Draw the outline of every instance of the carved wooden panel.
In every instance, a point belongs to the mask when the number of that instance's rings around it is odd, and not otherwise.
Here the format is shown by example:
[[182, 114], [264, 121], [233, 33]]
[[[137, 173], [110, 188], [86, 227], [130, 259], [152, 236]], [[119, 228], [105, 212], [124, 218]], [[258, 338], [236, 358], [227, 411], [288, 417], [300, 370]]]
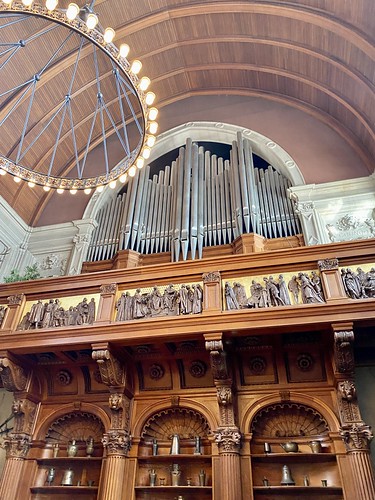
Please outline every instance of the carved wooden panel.
[[108, 388], [103, 382], [100, 373], [99, 367], [95, 364], [96, 365], [82, 366], [81, 369], [83, 376], [85, 387], [85, 393], [108, 393]]
[[273, 384], [278, 382], [277, 372], [273, 348], [270, 346], [257, 346], [255, 347], [249, 347], [245, 350], [238, 353], [239, 361], [238, 365], [240, 374], [241, 385]]
[[46, 440], [52, 442], [59, 442], [66, 443], [74, 439], [78, 442], [85, 442], [90, 436], [93, 437], [95, 442], [100, 442], [104, 433], [104, 426], [100, 419], [91, 413], [77, 411], [69, 413], [54, 421], [49, 428], [46, 436]]
[[177, 360], [177, 362], [180, 378], [180, 384], [182, 388], [213, 387], [213, 378], [210, 366], [209, 360], [201, 355], [200, 355], [190, 359], [183, 359]]
[[61, 367], [52, 367], [48, 370], [47, 375], [48, 391], [50, 395], [66, 395], [70, 394], [72, 395], [78, 393], [78, 383], [77, 378], [72, 370], [59, 366]]
[[294, 403], [281, 403], [268, 406], [256, 414], [251, 425], [251, 431], [255, 437], [287, 437], [320, 436], [325, 434], [329, 431], [328, 424], [322, 415], [314, 409], [305, 405]]
[[139, 384], [140, 390], [165, 390], [172, 389], [173, 385], [171, 369], [170, 364], [159, 357], [159, 358], [152, 360], [146, 360], [136, 363], [137, 370], [139, 378]]
[[301, 346], [289, 347], [285, 354], [285, 359], [288, 381], [292, 383], [322, 381], [326, 380], [326, 376], [323, 352], [315, 346]]

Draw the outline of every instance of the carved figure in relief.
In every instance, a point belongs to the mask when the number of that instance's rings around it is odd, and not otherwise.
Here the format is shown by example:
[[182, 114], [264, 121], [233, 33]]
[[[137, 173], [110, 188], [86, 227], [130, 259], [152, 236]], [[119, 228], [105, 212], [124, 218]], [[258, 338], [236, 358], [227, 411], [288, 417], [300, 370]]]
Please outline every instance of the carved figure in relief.
[[177, 305], [178, 293], [175, 289], [172, 283], [171, 285], [168, 285], [164, 292], [163, 297], [164, 308], [167, 310], [167, 314], [172, 314], [176, 312], [177, 310]]
[[290, 297], [288, 291], [288, 289], [286, 283], [282, 274], [280, 274], [278, 283], [280, 296], [285, 305], [290, 305], [291, 303]]
[[364, 287], [366, 283], [367, 280], [367, 276], [365, 272], [359, 267], [357, 269], [357, 274], [358, 280], [359, 280], [362, 287]]
[[341, 275], [344, 287], [347, 294], [350, 298], [354, 299], [358, 299], [364, 296], [364, 287], [361, 282], [358, 276], [349, 268], [345, 271], [343, 268], [341, 271]]
[[120, 297], [116, 303], [115, 307], [117, 311], [115, 319], [117, 321], [123, 321], [125, 318], [125, 305], [126, 297], [125, 293], [122, 293]]
[[29, 321], [31, 328], [37, 328], [39, 324], [42, 320], [44, 311], [44, 306], [41, 300], [38, 300], [38, 302], [32, 305], [29, 316]]
[[260, 308], [269, 307], [269, 302], [267, 290], [259, 283], [254, 280], [252, 280], [252, 284], [250, 288], [250, 293], [251, 295], [249, 301], [252, 305], [252, 306], [256, 308]]
[[202, 285], [198, 284], [196, 285], [192, 285], [193, 292], [193, 296], [192, 313], [194, 314], [198, 314], [202, 312], [203, 291], [201, 286]]
[[133, 297], [133, 303], [134, 307], [133, 312], [133, 318], [136, 319], [142, 318], [145, 316], [144, 311], [143, 302], [143, 298], [141, 294], [141, 290], [137, 288], [136, 292]]
[[188, 293], [186, 286], [183, 284], [182, 284], [179, 291], [179, 312], [182, 314], [187, 314]]
[[297, 276], [293, 276], [289, 282], [288, 284], [288, 288], [291, 293], [292, 293], [293, 299], [295, 304], [299, 304], [299, 298], [300, 288], [301, 288], [299, 283], [297, 279]]
[[234, 282], [233, 285], [233, 290], [240, 308], [244, 308], [248, 307], [248, 299], [246, 293], [245, 288], [242, 284], [238, 282]]
[[226, 306], [227, 310], [235, 310], [240, 308], [237, 299], [233, 290], [228, 281], [225, 284], [224, 290]]
[[298, 275], [301, 285], [302, 301], [307, 304], [312, 303], [323, 303], [324, 301], [321, 293], [317, 292], [313, 282], [309, 278], [306, 273], [299, 273]]
[[157, 286], [154, 286], [149, 299], [149, 304], [151, 311], [151, 315], [159, 315], [162, 309], [163, 298]]
[[0, 306], [0, 327], [2, 323], [4, 318], [5, 314], [7, 308], [4, 306]]
[[51, 326], [53, 315], [54, 306], [54, 302], [51, 298], [48, 303], [45, 304], [44, 309], [42, 323], [41, 327], [43, 328], [47, 328]]
[[364, 287], [366, 295], [369, 297], [375, 297], [375, 268], [371, 268], [369, 272], [367, 274], [367, 279], [366, 283]]
[[92, 297], [90, 301], [88, 304], [88, 316], [87, 321], [90, 325], [91, 324], [94, 322], [96, 313], [96, 308], [95, 299], [93, 298]]
[[186, 285], [187, 295], [187, 299], [186, 312], [187, 314], [191, 314], [192, 310], [193, 300], [193, 292], [190, 286], [191, 285]]
[[77, 305], [78, 313], [78, 325], [81, 325], [85, 323], [88, 323], [89, 313], [89, 307], [88, 303], [87, 298], [85, 298]]
[[265, 282], [268, 296], [268, 300], [271, 306], [280, 306], [285, 305], [284, 301], [281, 299], [279, 290], [278, 286], [275, 282], [273, 276], [269, 276], [269, 278], [262, 278]]

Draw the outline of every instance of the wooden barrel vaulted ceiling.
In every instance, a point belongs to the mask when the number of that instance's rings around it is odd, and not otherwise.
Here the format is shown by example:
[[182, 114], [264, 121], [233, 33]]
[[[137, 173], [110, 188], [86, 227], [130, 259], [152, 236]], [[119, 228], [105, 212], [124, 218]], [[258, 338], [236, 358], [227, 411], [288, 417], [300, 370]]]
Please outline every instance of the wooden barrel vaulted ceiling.
[[[137, 57], [143, 62], [142, 75], [150, 76], [160, 112], [161, 131], [167, 130], [169, 123], [162, 119], [164, 108], [172, 116], [174, 108], [179, 114], [182, 101], [198, 96], [250, 96], [294, 107], [326, 124], [347, 141], [367, 168], [369, 174], [373, 171], [375, 152], [375, 137], [374, 133], [375, 113], [374, 98], [375, 76], [375, 0], [299, 0], [294, 1], [248, 0], [244, 1], [222, 0], [209, 1], [195, 0], [96, 0], [95, 9], [103, 25], [113, 27], [116, 32], [115, 45], [127, 42], [132, 50], [130, 60]], [[25, 183], [16, 184], [9, 175], [0, 180], [0, 193], [28, 224], [36, 226], [51, 197], [59, 195], [44, 192], [41, 188], [30, 189]], [[44, 83], [46, 112], [53, 110], [55, 105], [53, 88], [58, 88], [63, 68], [74, 63], [74, 57], [67, 55], [57, 66], [48, 71]], [[17, 121], [12, 119], [2, 132], [0, 141], [3, 155], [8, 153], [4, 138], [12, 134]], [[63, 172], [73, 168], [72, 152], [66, 151], [57, 159]], [[35, 162], [40, 162], [53, 145], [46, 134], [45, 149], [35, 150]], [[83, 131], [89, 124], [83, 114], [80, 125]], [[69, 2], [65, 0], [58, 3], [63, 9]], [[49, 44], [47, 33], [44, 43]], [[85, 109], [84, 96], [81, 109]], [[181, 115], [179, 123], [186, 121]]]

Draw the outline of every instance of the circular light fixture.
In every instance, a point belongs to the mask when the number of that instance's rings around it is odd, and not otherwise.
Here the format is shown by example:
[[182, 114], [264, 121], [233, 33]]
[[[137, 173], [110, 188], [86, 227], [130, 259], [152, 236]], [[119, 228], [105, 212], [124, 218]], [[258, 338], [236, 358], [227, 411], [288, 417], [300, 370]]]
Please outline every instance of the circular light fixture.
[[[95, 12], [88, 6], [80, 7], [75, 3], [71, 3], [64, 9], [58, 7], [58, 0], [17, 0], [13, 7], [12, 0], [0, 0], [0, 16], [2, 23], [2, 36], [9, 46], [24, 47], [22, 51], [17, 50], [7, 63], [7, 71], [11, 68], [14, 79], [2, 78], [4, 65], [0, 65], [0, 74], [3, 95], [7, 96], [10, 111], [1, 122], [0, 134], [14, 137], [14, 144], [8, 149], [10, 157], [0, 149], [0, 176], [8, 172], [21, 180], [42, 186], [45, 190], [56, 189], [73, 192], [79, 190], [89, 193], [96, 188], [100, 191], [120, 177], [124, 183], [130, 169], [134, 176], [138, 159], [143, 150], [147, 156], [156, 139], [151, 137], [157, 130], [155, 108], [149, 109], [155, 98], [154, 92], [146, 92], [151, 80], [145, 76], [139, 79], [137, 75], [141, 70], [143, 64], [136, 58], [130, 66], [127, 58], [130, 48], [125, 42], [118, 48], [112, 43], [116, 32], [110, 27], [103, 30]], [[104, 131], [100, 124], [100, 114], [94, 111], [109, 102], [120, 110], [118, 116], [123, 116], [123, 122], [115, 125], [110, 120], [106, 120]], [[64, 66], [59, 74], [60, 79], [43, 79], [43, 89], [39, 83], [44, 74], [56, 61], [71, 57], [75, 69], [68, 68], [64, 78]], [[103, 146], [109, 131], [123, 152], [123, 159], [115, 165], [110, 163], [111, 156]], [[91, 59], [95, 76], [87, 83], [83, 75], [87, 74], [87, 58], [79, 57], [81, 48], [86, 46], [87, 42], [91, 43], [95, 55]], [[71, 110], [73, 94], [77, 107], [79, 98], [91, 105], [84, 112], [93, 120], [79, 120]], [[34, 97], [29, 98], [29, 113], [22, 115], [22, 106], [11, 106], [18, 101], [20, 87]], [[100, 161], [104, 171], [97, 173], [87, 155], [99, 152], [105, 157]], [[45, 95], [51, 95], [54, 109], [59, 110], [52, 116], [45, 112]], [[16, 69], [26, 65], [33, 78], [29, 81], [22, 78], [23, 74]], [[66, 133], [46, 133], [47, 130], [64, 131], [70, 116], [75, 121]], [[129, 128], [133, 132], [124, 138], [118, 137], [117, 126], [128, 134], [127, 130], [132, 123], [137, 126]], [[59, 158], [66, 158], [67, 146], [72, 163], [60, 165]], [[16, 32], [11, 24], [15, 16], [19, 18]], [[18, 134], [14, 134], [13, 122], [19, 123]], [[95, 136], [89, 130], [101, 130], [101, 137]], [[37, 58], [30, 56], [31, 52], [39, 54]], [[31, 122], [37, 124], [31, 128], [27, 125]], [[38, 154], [43, 161], [34, 160]], [[80, 88], [77, 82], [86, 82]], [[127, 99], [130, 91], [133, 99]], [[33, 39], [33, 45], [27, 42]]]
[[144, 159], [148, 159], [149, 158], [151, 153], [151, 149], [150, 148], [146, 146], [146, 148], [145, 146], [142, 152], [142, 156]]
[[98, 186], [97, 186], [96, 190], [100, 193], [101, 192], [104, 190], [104, 186], [102, 185]]
[[70, 194], [74, 195], [78, 192], [77, 191], [76, 189], [70, 189], [69, 193], [70, 191]]

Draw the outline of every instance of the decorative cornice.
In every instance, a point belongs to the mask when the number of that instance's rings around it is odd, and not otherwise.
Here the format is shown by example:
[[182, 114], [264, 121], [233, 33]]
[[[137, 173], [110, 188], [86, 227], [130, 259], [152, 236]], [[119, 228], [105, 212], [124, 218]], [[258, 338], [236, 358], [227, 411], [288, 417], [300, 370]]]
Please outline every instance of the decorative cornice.
[[103, 435], [102, 442], [106, 450], [108, 456], [115, 455], [123, 456], [127, 456], [128, 452], [131, 447], [131, 436], [128, 431], [117, 429], [109, 430], [109, 431]]

